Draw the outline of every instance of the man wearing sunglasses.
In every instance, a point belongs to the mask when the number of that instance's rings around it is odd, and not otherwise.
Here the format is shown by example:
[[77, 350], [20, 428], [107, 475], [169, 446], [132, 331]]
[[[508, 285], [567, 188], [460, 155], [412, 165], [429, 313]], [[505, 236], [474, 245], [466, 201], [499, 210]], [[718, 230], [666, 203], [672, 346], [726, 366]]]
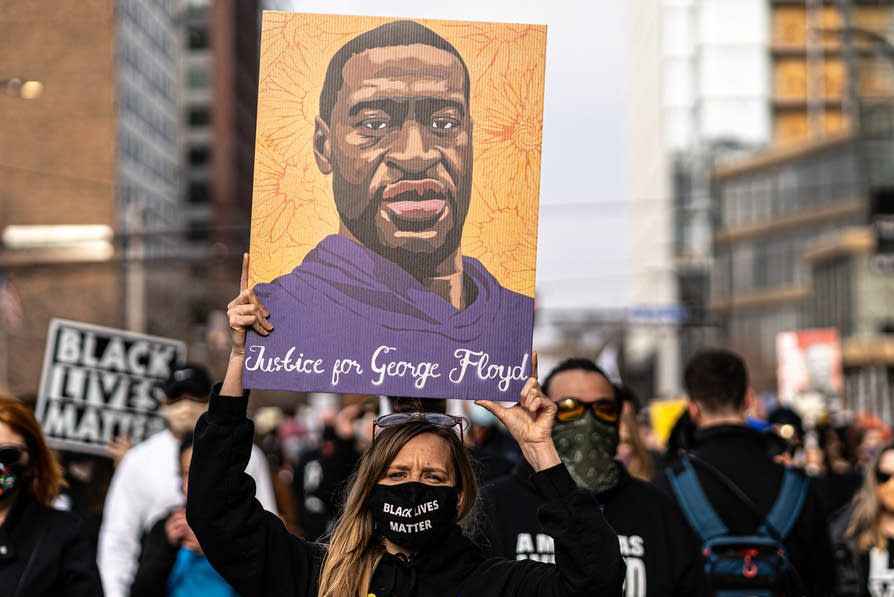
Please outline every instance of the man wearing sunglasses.
[[[677, 596], [702, 596], [706, 591], [699, 546], [672, 501], [649, 483], [633, 478], [615, 458], [619, 437], [619, 426], [622, 407], [615, 388], [601, 369], [590, 359], [574, 358], [560, 363], [545, 379], [542, 386], [545, 394], [558, 405], [553, 437], [560, 457], [579, 486], [590, 489], [602, 506], [605, 517], [618, 534], [621, 552], [627, 566], [626, 597]], [[484, 490], [486, 520], [483, 547], [499, 556], [555, 563], [553, 538], [541, 531], [536, 512], [543, 503], [530, 480], [532, 470], [523, 462], [512, 474]]]
[[[166, 399], [160, 410], [166, 421], [167, 428], [149, 438], [126, 453], [115, 472], [106, 497], [99, 543], [98, 560], [106, 597], [123, 597], [129, 594], [141, 551], [141, 539], [161, 517], [183, 506], [185, 499], [181, 487], [179, 455], [179, 446], [184, 437], [191, 433], [200, 415], [207, 410], [211, 389], [210, 376], [204, 367], [189, 364], [174, 370], [164, 388]], [[255, 446], [246, 471], [256, 480], [256, 496], [266, 509], [277, 512], [268, 466], [261, 450]]]

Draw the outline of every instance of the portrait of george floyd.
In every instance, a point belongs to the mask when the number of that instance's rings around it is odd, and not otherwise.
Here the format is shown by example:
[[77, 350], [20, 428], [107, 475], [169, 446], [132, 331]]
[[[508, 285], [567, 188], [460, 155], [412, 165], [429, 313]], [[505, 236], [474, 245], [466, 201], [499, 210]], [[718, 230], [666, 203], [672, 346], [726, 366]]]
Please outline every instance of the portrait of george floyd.
[[245, 383], [248, 388], [474, 399], [515, 400], [531, 369], [546, 34], [545, 26], [264, 12], [263, 16], [250, 249], [250, 284], [269, 312], [274, 331], [265, 338], [251, 332], [246, 345]]

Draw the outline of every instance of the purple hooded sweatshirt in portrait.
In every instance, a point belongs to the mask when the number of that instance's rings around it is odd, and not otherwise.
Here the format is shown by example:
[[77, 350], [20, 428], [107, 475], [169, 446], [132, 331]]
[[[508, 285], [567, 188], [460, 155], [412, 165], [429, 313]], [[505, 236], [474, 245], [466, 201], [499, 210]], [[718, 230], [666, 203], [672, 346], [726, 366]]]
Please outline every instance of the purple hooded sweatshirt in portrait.
[[268, 284], [255, 285], [256, 294], [271, 313], [269, 320], [275, 330], [266, 338], [250, 332], [246, 346], [245, 387], [305, 391], [502, 400], [515, 400], [529, 374], [533, 319], [533, 299], [503, 288], [476, 258], [463, 257], [464, 276], [478, 291], [473, 303], [459, 311], [438, 295], [428, 290], [403, 268], [350, 239], [333, 234], [319, 243], [296, 269]]

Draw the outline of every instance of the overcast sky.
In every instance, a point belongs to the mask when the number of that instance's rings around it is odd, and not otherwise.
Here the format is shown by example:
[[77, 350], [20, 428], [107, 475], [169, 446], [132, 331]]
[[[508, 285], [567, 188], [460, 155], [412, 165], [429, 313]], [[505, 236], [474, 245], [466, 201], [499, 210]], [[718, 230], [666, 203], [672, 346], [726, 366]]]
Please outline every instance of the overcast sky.
[[438, 3], [403, 0], [280, 0], [267, 3], [278, 8], [304, 12], [447, 19], [542, 23], [549, 25], [544, 125], [538, 272], [538, 302], [544, 308], [599, 308], [627, 306], [630, 299], [630, 242], [627, 182], [627, 115], [624, 99], [627, 91], [626, 2], [613, 2], [574, 0], [454, 0]]

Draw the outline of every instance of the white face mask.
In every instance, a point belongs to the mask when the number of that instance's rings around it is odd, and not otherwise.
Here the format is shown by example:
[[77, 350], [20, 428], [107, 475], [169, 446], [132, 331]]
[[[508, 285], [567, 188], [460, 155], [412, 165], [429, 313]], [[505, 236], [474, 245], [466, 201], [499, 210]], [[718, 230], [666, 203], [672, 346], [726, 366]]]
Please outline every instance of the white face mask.
[[162, 415], [166, 420], [170, 429], [174, 435], [179, 436], [189, 433], [193, 431], [199, 417], [208, 409], [208, 402], [199, 402], [188, 399], [181, 399], [174, 403], [163, 406], [160, 411]]

